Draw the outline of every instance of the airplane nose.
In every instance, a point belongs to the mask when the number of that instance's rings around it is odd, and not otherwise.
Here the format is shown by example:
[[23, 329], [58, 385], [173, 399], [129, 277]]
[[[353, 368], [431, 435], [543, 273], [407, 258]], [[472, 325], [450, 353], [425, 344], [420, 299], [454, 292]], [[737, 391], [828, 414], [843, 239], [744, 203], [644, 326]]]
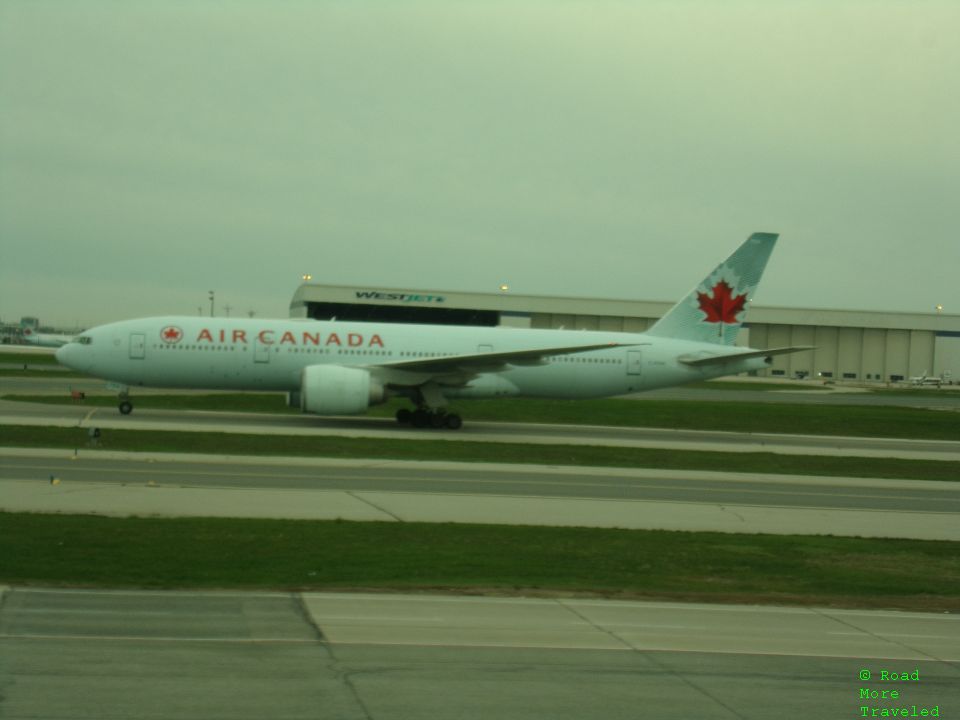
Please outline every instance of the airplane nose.
[[83, 372], [89, 364], [90, 359], [80, 346], [73, 343], [69, 343], [58, 348], [55, 352], [55, 357], [58, 363], [74, 370]]

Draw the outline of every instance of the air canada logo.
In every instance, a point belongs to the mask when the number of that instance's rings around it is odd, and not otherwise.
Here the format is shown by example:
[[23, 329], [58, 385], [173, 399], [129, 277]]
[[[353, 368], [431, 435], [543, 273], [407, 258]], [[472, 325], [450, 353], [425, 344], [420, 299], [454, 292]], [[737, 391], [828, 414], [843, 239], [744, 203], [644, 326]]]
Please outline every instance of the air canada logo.
[[712, 296], [702, 292], [696, 293], [700, 309], [706, 314], [704, 321], [710, 323], [719, 323], [734, 324], [738, 323], [737, 315], [743, 311], [747, 298], [747, 293], [734, 296], [734, 290], [725, 280], [721, 280], [712, 287]]
[[180, 342], [183, 337], [183, 332], [180, 328], [173, 326], [167, 326], [160, 331], [161, 338], [164, 343], [173, 344]]

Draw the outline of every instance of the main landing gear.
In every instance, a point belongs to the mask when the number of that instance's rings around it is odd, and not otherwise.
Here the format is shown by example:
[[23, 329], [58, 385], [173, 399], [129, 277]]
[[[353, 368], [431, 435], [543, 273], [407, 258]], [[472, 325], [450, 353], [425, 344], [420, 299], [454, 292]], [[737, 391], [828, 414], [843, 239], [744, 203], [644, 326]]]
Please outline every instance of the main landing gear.
[[444, 428], [454, 430], [460, 429], [462, 425], [462, 419], [457, 413], [449, 413], [442, 409], [432, 409], [425, 407], [419, 407], [414, 410], [403, 408], [398, 410], [395, 417], [399, 424], [409, 424], [417, 428], [430, 428], [439, 429]]

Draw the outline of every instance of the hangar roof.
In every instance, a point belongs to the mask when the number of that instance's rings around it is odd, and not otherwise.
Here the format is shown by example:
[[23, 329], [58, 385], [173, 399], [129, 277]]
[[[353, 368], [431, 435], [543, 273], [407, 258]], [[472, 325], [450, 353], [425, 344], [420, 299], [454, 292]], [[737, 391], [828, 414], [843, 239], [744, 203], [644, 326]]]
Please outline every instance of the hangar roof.
[[[660, 318], [675, 303], [660, 301], [604, 299], [526, 295], [509, 292], [487, 293], [331, 285], [307, 282], [299, 285], [290, 303], [291, 316], [297, 314], [309, 302], [379, 305], [408, 305], [457, 309], [490, 310], [514, 314], [540, 313], [645, 318]], [[960, 332], [960, 315], [949, 315], [935, 312], [921, 313], [804, 308], [786, 308], [757, 305], [750, 308], [748, 322], [755, 324], [810, 325], [818, 326], [925, 330], [952, 334]]]

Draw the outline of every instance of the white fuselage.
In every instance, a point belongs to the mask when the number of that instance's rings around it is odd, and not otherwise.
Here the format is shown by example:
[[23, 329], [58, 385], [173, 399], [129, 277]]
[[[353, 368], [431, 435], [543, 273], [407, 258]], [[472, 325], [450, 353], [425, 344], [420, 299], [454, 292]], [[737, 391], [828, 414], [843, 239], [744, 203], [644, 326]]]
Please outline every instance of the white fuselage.
[[25, 344], [43, 347], [51, 347], [58, 348], [68, 343], [72, 339], [70, 335], [65, 335], [38, 333], [28, 330], [23, 333], [22, 339]]
[[370, 368], [423, 359], [616, 342], [620, 346], [551, 357], [544, 363], [527, 366], [506, 365], [474, 377], [467, 385], [444, 387], [446, 397], [491, 397], [513, 395], [561, 398], [583, 398], [613, 396], [731, 374], [765, 366], [760, 358], [732, 361], [721, 366], [691, 367], [677, 358], [706, 351], [715, 354], [734, 353], [742, 349], [628, 333], [299, 320], [268, 320], [189, 317], [156, 317], [119, 322], [94, 328], [57, 351], [61, 363], [85, 373], [130, 386], [295, 392], [300, 388], [302, 368], [313, 365], [334, 365]]

